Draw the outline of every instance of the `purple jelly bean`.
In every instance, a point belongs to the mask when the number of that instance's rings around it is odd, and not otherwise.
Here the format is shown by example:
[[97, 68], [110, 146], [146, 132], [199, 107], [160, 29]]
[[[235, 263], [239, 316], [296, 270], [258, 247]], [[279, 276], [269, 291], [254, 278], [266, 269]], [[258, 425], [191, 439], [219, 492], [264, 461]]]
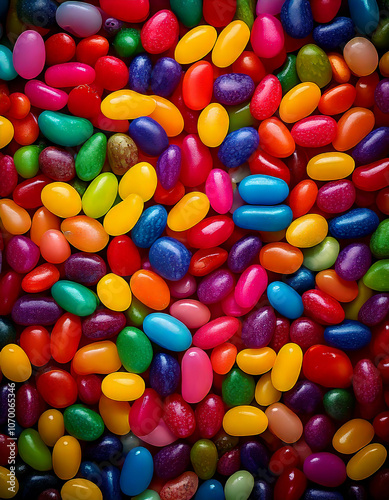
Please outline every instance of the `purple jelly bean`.
[[197, 294], [200, 301], [205, 304], [210, 304], [218, 302], [225, 298], [234, 288], [234, 278], [231, 272], [227, 270], [217, 270], [204, 277], [198, 287]]
[[33, 269], [38, 263], [40, 256], [40, 252], [39, 248], [31, 239], [21, 235], [16, 235], [11, 238], [6, 249], [6, 259], [8, 263], [12, 268], [14, 270], [19, 273], [27, 273]]
[[362, 243], [352, 243], [344, 248], [339, 254], [335, 263], [335, 272], [343, 279], [350, 281], [357, 280], [364, 276], [368, 270], [371, 264], [371, 252], [368, 246]]
[[309, 480], [326, 487], [339, 487], [346, 479], [346, 468], [345, 464], [341, 458], [334, 454], [326, 452], [320, 452], [309, 455], [305, 460], [303, 467], [304, 474]]
[[230, 270], [235, 273], [241, 273], [251, 264], [253, 260], [258, 254], [262, 246], [261, 241], [257, 236], [253, 236], [249, 235], [244, 237], [239, 240], [232, 246], [228, 256], [227, 264]]
[[168, 480], [175, 478], [187, 470], [190, 462], [190, 453], [191, 447], [185, 443], [177, 443], [166, 446], [156, 453], [154, 457], [154, 470], [156, 475], [161, 479]]
[[384, 113], [389, 113], [389, 78], [385, 78], [378, 83], [375, 89], [374, 97], [377, 105], [380, 110]]
[[51, 146], [44, 149], [39, 156], [39, 166], [42, 173], [54, 181], [67, 182], [74, 178], [76, 174], [75, 167], [75, 162], [72, 154], [62, 149], [52, 146]]
[[268, 306], [260, 308], [249, 315], [243, 324], [241, 338], [246, 347], [251, 348], [261, 348], [267, 346], [271, 340], [275, 331], [276, 325], [276, 316], [272, 307]]
[[352, 381], [354, 393], [358, 402], [364, 405], [370, 404], [377, 400], [382, 391], [382, 379], [379, 371], [372, 362], [370, 359], [361, 359], [355, 366]]
[[229, 476], [240, 470], [241, 463], [240, 458], [240, 451], [238, 447], [228, 451], [223, 454], [219, 459], [217, 466], [217, 472], [222, 475]]
[[305, 379], [304, 381], [300, 381], [288, 392], [284, 393], [283, 402], [296, 413], [301, 413], [305, 414], [314, 412], [322, 401], [322, 393], [319, 387], [314, 383]]
[[64, 266], [65, 275], [66, 279], [79, 283], [86, 286], [94, 286], [107, 272], [105, 261], [99, 255], [81, 252], [73, 254], [65, 261]]
[[261, 443], [257, 441], [253, 440], [249, 440], [242, 444], [240, 448], [240, 455], [241, 465], [243, 469], [247, 470], [251, 473], [256, 476], [260, 476], [267, 472], [267, 468], [269, 463], [269, 453], [266, 447]]
[[26, 326], [35, 325], [42, 325], [44, 326], [54, 324], [62, 314], [62, 308], [58, 306], [58, 305], [52, 297], [38, 297], [34, 295], [26, 295], [19, 298], [15, 303], [12, 310], [12, 318], [15, 323]]
[[334, 432], [334, 427], [331, 420], [328, 416], [321, 414], [311, 417], [305, 425], [304, 430], [304, 437], [306, 442], [310, 448], [314, 451], [321, 451], [327, 448], [331, 443]]
[[163, 97], [167, 97], [172, 94], [180, 82], [182, 74], [182, 69], [179, 63], [170, 57], [162, 57], [156, 63], [151, 74], [151, 89], [154, 94]]
[[179, 179], [181, 168], [181, 148], [176, 145], [170, 145], [159, 157], [157, 162], [156, 169], [158, 179], [164, 189], [169, 190], [174, 187]]
[[352, 182], [348, 180], [339, 180], [331, 182], [325, 184], [319, 189], [316, 201], [318, 208], [328, 213], [340, 213], [349, 210], [355, 202], [356, 194], [355, 188]]
[[107, 34], [107, 35], [112, 36], [116, 35], [123, 27], [123, 22], [115, 18], [110, 17], [112, 18], [107, 18], [104, 23], [103, 27]]
[[229, 74], [221, 75], [214, 81], [214, 95], [216, 101], [224, 105], [234, 105], [242, 103], [248, 100], [254, 92], [255, 85], [251, 77], [247, 75], [238, 73], [231, 73]]
[[123, 313], [109, 310], [109, 309], [104, 308], [96, 311], [91, 315], [83, 319], [82, 324], [82, 332], [85, 337], [94, 340], [102, 340], [110, 338], [118, 334], [126, 325], [126, 318]]
[[24, 383], [18, 390], [16, 394], [16, 403], [15, 407], [16, 411], [16, 417], [17, 421], [22, 427], [27, 428], [34, 426], [38, 420], [41, 413], [42, 413], [43, 401], [36, 388], [31, 383]]
[[364, 303], [358, 313], [358, 320], [362, 323], [368, 326], [374, 326], [378, 324], [383, 321], [389, 312], [389, 293], [381, 293], [372, 296]]
[[368, 164], [387, 157], [389, 153], [389, 127], [379, 127], [368, 134], [354, 149], [352, 153], [354, 160], [360, 164]]

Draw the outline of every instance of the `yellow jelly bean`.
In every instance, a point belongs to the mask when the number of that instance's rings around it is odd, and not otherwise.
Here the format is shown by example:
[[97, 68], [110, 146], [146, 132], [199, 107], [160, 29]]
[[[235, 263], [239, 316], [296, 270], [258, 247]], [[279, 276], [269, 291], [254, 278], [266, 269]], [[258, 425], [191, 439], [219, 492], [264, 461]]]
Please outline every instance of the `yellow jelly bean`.
[[124, 200], [131, 194], [137, 194], [142, 198], [143, 202], [150, 200], [154, 194], [157, 186], [157, 175], [154, 167], [150, 164], [146, 162], [140, 162], [129, 169], [122, 177], [119, 184], [119, 195]]
[[108, 398], [118, 401], [131, 401], [141, 397], [145, 389], [145, 382], [139, 375], [125, 372], [116, 372], [108, 375], [103, 379], [101, 388], [104, 395]]
[[14, 136], [14, 128], [12, 123], [6, 118], [2, 116], [0, 116], [0, 149], [5, 147], [6, 146], [10, 143]]
[[347, 464], [346, 471], [349, 478], [356, 481], [359, 481], [367, 478], [374, 474], [385, 462], [387, 455], [387, 450], [382, 444], [374, 443], [367, 446], [354, 455]]
[[100, 374], [107, 374], [115, 372], [121, 367], [121, 363], [117, 349], [116, 344], [108, 340], [103, 341], [94, 342], [83, 347], [78, 350], [75, 355], [72, 364], [74, 371], [79, 375], [85, 375], [93, 373]]
[[39, 418], [38, 423], [38, 431], [42, 439], [47, 446], [53, 447], [58, 440], [64, 435], [64, 421], [63, 414], [59, 411], [55, 409], [49, 409], [43, 413]]
[[168, 215], [167, 224], [170, 229], [177, 232], [184, 231], [192, 227], [202, 220], [207, 215], [210, 205], [209, 199], [204, 193], [198, 192], [190, 192], [185, 195], [171, 210]]
[[248, 374], [255, 375], [259, 375], [267, 372], [272, 369], [276, 358], [276, 354], [274, 350], [269, 347], [263, 347], [265, 348], [251, 349], [245, 349], [239, 352], [237, 356], [236, 361], [238, 365], [241, 370]]
[[103, 500], [103, 496], [101, 491], [99, 487], [90, 481], [85, 479], [79, 478], [68, 480], [64, 485], [61, 490], [61, 500]]
[[201, 25], [194, 28], [188, 32], [181, 38], [176, 47], [174, 57], [179, 64], [191, 64], [203, 58], [211, 51], [215, 44], [217, 37], [217, 31], [213, 26], [205, 25]]
[[233, 436], [250, 436], [260, 434], [265, 431], [268, 425], [268, 420], [264, 412], [258, 408], [248, 405], [244, 405], [242, 406], [237, 406], [227, 411], [223, 419], [223, 427], [226, 433]]
[[271, 373], [271, 379], [274, 386], [277, 390], [284, 392], [288, 391], [293, 388], [297, 381], [300, 373], [303, 359], [303, 354], [300, 346], [294, 343], [288, 343], [282, 347], [278, 353]]
[[5, 377], [14, 382], [24, 382], [31, 376], [32, 370], [30, 361], [24, 350], [16, 344], [11, 343], [4, 346], [0, 353], [0, 369]]
[[17, 479], [15, 473], [4, 467], [0, 465], [0, 498], [5, 499], [10, 499], [16, 496], [19, 490], [19, 484]]
[[321, 97], [321, 91], [318, 85], [312, 82], [305, 82], [295, 86], [282, 98], [279, 109], [279, 114], [282, 121], [288, 123], [293, 123], [306, 117], [312, 113], [317, 107]]
[[327, 236], [328, 230], [328, 224], [326, 220], [323, 216], [316, 214], [308, 214], [294, 220], [287, 229], [286, 234], [286, 239], [288, 243], [296, 247], [303, 248], [310, 248], [320, 243]]
[[250, 38], [250, 31], [246, 23], [240, 20], [236, 20], [227, 25], [220, 34], [214, 46], [212, 53], [212, 61], [216, 66], [224, 68], [229, 66], [238, 58], [245, 48]]
[[78, 440], [72, 436], [67, 435], [60, 438], [55, 444], [52, 455], [54, 473], [62, 480], [68, 480], [73, 478], [77, 473], [81, 463], [81, 447]]
[[111, 119], [118, 120], [135, 119], [142, 116], [147, 116], [155, 110], [156, 104], [154, 100], [150, 97], [127, 89], [123, 89], [111, 93], [101, 102], [101, 112], [107, 117]]
[[117, 195], [118, 189], [118, 181], [116, 176], [110, 172], [99, 174], [91, 183], [90, 183], [82, 198], [82, 208], [86, 216], [97, 219], [105, 215], [112, 206]]
[[373, 290], [369, 288], [364, 284], [362, 278], [358, 282], [358, 296], [352, 301], [342, 305], [345, 312], [345, 318], [352, 320], [358, 320], [358, 315], [359, 311], [362, 306], [373, 294]]
[[53, 182], [44, 187], [41, 193], [41, 199], [44, 206], [52, 213], [62, 218], [67, 218], [75, 216], [79, 213], [82, 207], [82, 204], [80, 196], [76, 190], [70, 185], [64, 182]]
[[99, 401], [99, 412], [106, 426], [112, 434], [121, 435], [127, 435], [130, 431], [129, 419], [130, 407], [129, 403], [125, 401], [115, 401], [106, 397], [103, 393]]
[[353, 454], [370, 443], [373, 438], [375, 433], [372, 424], [366, 420], [358, 418], [357, 419], [353, 419], [347, 422], [339, 428], [333, 437], [332, 442], [334, 449], [343, 454]]
[[104, 219], [103, 224], [105, 230], [109, 235], [114, 236], [122, 235], [130, 231], [135, 225], [142, 213], [144, 204], [142, 198], [137, 194], [130, 194], [126, 199], [119, 203], [109, 210]]
[[0, 202], [0, 218], [4, 227], [10, 234], [14, 235], [18, 235], [26, 233], [30, 229], [31, 225], [31, 218], [27, 211], [23, 208], [18, 205], [12, 200], [6, 199], [2, 199]]
[[256, 385], [255, 394], [255, 399], [257, 403], [261, 406], [268, 406], [279, 401], [282, 395], [281, 391], [279, 391], [273, 386], [271, 378], [271, 371], [263, 375], [258, 381]]
[[197, 126], [200, 139], [207, 147], [217, 147], [222, 143], [228, 132], [229, 124], [229, 115], [223, 106], [219, 104], [213, 103], [207, 106], [201, 113], [199, 117]]
[[323, 153], [313, 157], [308, 163], [307, 168], [307, 173], [312, 179], [322, 181], [328, 181], [337, 180], [348, 177], [353, 172], [355, 165], [354, 159], [349, 155], [345, 153], [333, 152]]
[[268, 427], [270, 431], [282, 441], [286, 443], [294, 443], [299, 440], [303, 432], [303, 425], [299, 417], [285, 405], [281, 403], [274, 403], [266, 409], [265, 413], [268, 419]]
[[113, 273], [109, 273], [100, 279], [97, 285], [97, 294], [101, 302], [108, 308], [114, 311], [125, 311], [130, 307], [132, 299], [132, 295], [129, 284], [121, 277]]
[[184, 120], [180, 111], [174, 104], [167, 99], [155, 95], [150, 96], [155, 100], [156, 104], [156, 109], [148, 116], [158, 122], [162, 126], [166, 133], [168, 137], [173, 137], [179, 135], [183, 131], [184, 125]]

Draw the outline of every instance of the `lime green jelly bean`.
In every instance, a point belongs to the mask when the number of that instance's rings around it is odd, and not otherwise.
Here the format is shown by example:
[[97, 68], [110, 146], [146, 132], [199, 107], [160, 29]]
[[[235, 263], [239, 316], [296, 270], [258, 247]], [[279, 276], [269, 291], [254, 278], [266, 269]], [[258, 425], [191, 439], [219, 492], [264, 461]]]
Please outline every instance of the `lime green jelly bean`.
[[329, 268], [333, 266], [336, 260], [340, 250], [340, 246], [338, 241], [332, 237], [326, 237], [322, 242], [315, 246], [307, 249], [303, 249], [304, 258], [303, 265], [312, 271], [320, 271]]
[[380, 258], [389, 258], [389, 219], [386, 219], [381, 222], [376, 230], [373, 234], [370, 241], [370, 248], [375, 257]]
[[211, 478], [215, 475], [218, 458], [218, 453], [217, 449], [215, 445], [211, 440], [207, 439], [199, 439], [193, 446], [190, 453], [190, 458], [195, 472], [201, 480], [207, 480]]
[[105, 161], [107, 149], [107, 139], [104, 133], [96, 133], [85, 142], [81, 148], [76, 158], [75, 165], [77, 176], [84, 181], [89, 181], [95, 178], [101, 171]]
[[124, 312], [130, 324], [136, 327], [141, 327], [146, 316], [153, 311], [146, 306], [135, 297], [133, 295], [131, 306]]
[[31, 178], [35, 176], [38, 172], [39, 168], [39, 160], [38, 162], [39, 155], [42, 150], [41, 146], [31, 145], [22, 147], [15, 152], [14, 157], [14, 161], [15, 167], [19, 175], [24, 178]]
[[107, 172], [99, 175], [90, 183], [82, 199], [82, 207], [85, 215], [96, 219], [101, 217], [106, 214], [113, 204], [117, 195], [118, 189], [118, 181], [116, 177], [113, 173]]
[[374, 290], [378, 291], [385, 292], [389, 291], [389, 259], [384, 259], [376, 262], [372, 265], [364, 276], [363, 281], [366, 286]]
[[91, 314], [95, 311], [98, 304], [98, 300], [95, 294], [86, 287], [76, 282], [65, 280], [61, 280], [54, 284], [51, 289], [51, 293], [58, 305], [67, 311], [78, 316], [86, 316]]
[[257, 122], [253, 117], [250, 112], [250, 103], [245, 103], [247, 104], [242, 104], [228, 107], [229, 121], [229, 128], [228, 133], [235, 131], [243, 127], [252, 127]]
[[321, 88], [328, 84], [331, 80], [332, 76], [332, 69], [328, 58], [325, 52], [321, 48], [314, 44], [307, 44], [301, 48], [297, 55], [296, 66], [297, 72], [299, 77], [302, 82], [312, 82], [317, 84]]
[[34, 469], [40, 471], [46, 471], [52, 469], [52, 457], [49, 449], [41, 438], [38, 432], [34, 429], [24, 429], [20, 435], [18, 441], [18, 448], [19, 454], [23, 461]]
[[64, 416], [64, 422], [67, 432], [78, 439], [89, 441], [93, 441], [99, 438], [104, 431], [104, 423], [100, 415], [96, 412], [80, 404], [74, 404], [65, 409]]

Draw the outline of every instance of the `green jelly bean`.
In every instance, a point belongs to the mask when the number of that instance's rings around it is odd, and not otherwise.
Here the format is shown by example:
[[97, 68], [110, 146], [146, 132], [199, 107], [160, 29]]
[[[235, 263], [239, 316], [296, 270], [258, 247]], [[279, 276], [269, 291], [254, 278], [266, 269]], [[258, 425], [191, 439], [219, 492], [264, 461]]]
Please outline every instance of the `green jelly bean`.
[[125, 327], [118, 335], [116, 343], [120, 360], [127, 371], [133, 373], [142, 373], [148, 369], [153, 357], [153, 349], [150, 341], [142, 331], [134, 327]]
[[257, 122], [251, 114], [250, 111], [250, 103], [242, 104], [228, 107], [229, 123], [229, 128], [228, 133], [235, 131], [243, 127], [250, 127], [254, 126]]
[[15, 69], [13, 63], [13, 55], [11, 50], [7, 47], [3, 45], [0, 45], [0, 79], [7, 81], [10, 81], [16, 78], [18, 74]]
[[118, 189], [118, 182], [117, 178], [113, 173], [107, 172], [99, 175], [91, 182], [84, 194], [82, 200], [82, 207], [85, 215], [97, 219], [105, 215], [112, 206], [117, 195]]
[[202, 4], [202, 0], [170, 0], [171, 9], [180, 21], [187, 27], [191, 28], [199, 24], [202, 17], [202, 12], [203, 8]]
[[384, 259], [376, 262], [372, 265], [364, 276], [363, 281], [366, 286], [374, 290], [378, 291], [385, 292], [389, 291], [389, 259]]
[[254, 477], [247, 471], [243, 470], [239, 470], [229, 477], [230, 478], [226, 481], [224, 491], [226, 500], [247, 500], [252, 492], [254, 485]]
[[59, 306], [69, 312], [78, 316], [86, 316], [92, 314], [96, 309], [99, 301], [94, 293], [86, 287], [76, 282], [65, 280], [61, 280], [52, 285], [51, 292], [52, 296]]
[[130, 57], [141, 51], [142, 49], [140, 34], [139, 30], [132, 28], [122, 28], [116, 35], [114, 39], [113, 44], [115, 50], [119, 57], [125, 58]]
[[234, 18], [236, 20], [240, 20], [244, 21], [251, 30], [254, 22], [254, 12], [255, 2], [252, 0], [237, 0], [236, 11]]
[[96, 133], [85, 142], [78, 153], [76, 158], [75, 165], [77, 176], [84, 181], [89, 181], [95, 178], [102, 170], [106, 158], [107, 148], [107, 139], [105, 134], [101, 133]]
[[132, 326], [141, 327], [146, 316], [152, 312], [152, 310], [146, 306], [141, 302], [133, 296], [132, 300], [131, 305], [125, 312], [126, 318], [127, 316], [128, 321]]
[[20, 435], [18, 441], [18, 450], [20, 456], [25, 463], [34, 469], [40, 471], [47, 471], [52, 469], [52, 459], [50, 451], [36, 430], [31, 428], [29, 429], [24, 429]]
[[93, 124], [87, 119], [74, 116], [66, 115], [62, 113], [50, 111], [43, 111], [38, 118], [38, 125], [43, 135], [49, 140], [55, 144], [67, 147], [72, 147], [80, 145], [90, 138], [93, 133]]
[[389, 219], [386, 219], [381, 222], [376, 230], [373, 234], [370, 241], [370, 248], [375, 257], [380, 258], [389, 258]]
[[309, 270], [317, 272], [322, 270], [327, 269], [333, 266], [338, 256], [340, 249], [339, 242], [335, 238], [331, 237], [326, 237], [322, 242], [315, 246], [307, 249], [303, 249], [304, 258], [303, 265], [309, 269]]
[[239, 438], [235, 436], [228, 435], [222, 428], [216, 435], [214, 439], [214, 442], [217, 448], [219, 456], [220, 456], [236, 447], [237, 446], [239, 442]]
[[67, 432], [78, 439], [86, 441], [93, 441], [99, 438], [104, 433], [104, 423], [100, 415], [96, 412], [80, 404], [75, 404], [66, 408], [64, 415], [64, 424]]
[[160, 496], [159, 495], [156, 491], [147, 489], [142, 493], [133, 497], [132, 496], [132, 500], [160, 500]]
[[353, 395], [348, 391], [344, 389], [332, 389], [325, 394], [323, 398], [323, 402], [324, 408], [326, 412], [329, 416], [335, 420], [340, 421], [344, 421], [349, 420], [352, 416], [354, 408], [355, 402]]
[[389, 18], [381, 19], [376, 29], [372, 35], [372, 41], [374, 45], [378, 48], [387, 50], [389, 47]]
[[279, 80], [281, 84], [283, 96], [285, 94], [294, 87], [300, 83], [301, 83], [297, 73], [296, 67], [296, 63], [297, 57], [293, 54], [288, 54], [286, 61], [280, 72], [276, 75]]
[[75, 177], [70, 183], [75, 190], [77, 191], [81, 198], [83, 196], [88, 186], [88, 183], [79, 179], [78, 177]]
[[15, 343], [16, 337], [16, 331], [14, 326], [12, 322], [4, 316], [0, 316], [0, 351], [5, 345]]
[[254, 377], [245, 373], [237, 367], [233, 367], [224, 380], [222, 384], [222, 397], [225, 404], [231, 407], [233, 406], [246, 405], [250, 404], [254, 397], [255, 387]]
[[217, 465], [218, 458], [218, 454], [217, 449], [215, 445], [211, 440], [205, 439], [199, 439], [193, 446], [191, 450], [190, 455], [191, 462], [195, 472], [201, 480], [207, 480], [211, 478], [215, 474]]
[[35, 145], [31, 145], [22, 147], [15, 152], [14, 157], [14, 161], [15, 167], [17, 171], [20, 176], [27, 179], [33, 177], [38, 174], [39, 166], [39, 155], [43, 148], [39, 146]]
[[321, 48], [314, 44], [308, 44], [303, 46], [298, 53], [296, 61], [296, 68], [298, 76], [302, 82], [311, 82], [316, 83], [320, 88], [325, 86], [331, 81], [332, 75], [332, 69], [328, 58], [325, 52]]

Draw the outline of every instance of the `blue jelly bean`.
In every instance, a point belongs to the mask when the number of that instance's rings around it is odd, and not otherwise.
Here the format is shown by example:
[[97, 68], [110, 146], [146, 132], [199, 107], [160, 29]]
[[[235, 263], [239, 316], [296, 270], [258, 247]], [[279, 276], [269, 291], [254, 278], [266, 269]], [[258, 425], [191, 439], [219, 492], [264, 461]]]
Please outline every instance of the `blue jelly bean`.
[[177, 281], [183, 278], [188, 271], [192, 254], [183, 244], [174, 238], [168, 237], [163, 237], [156, 240], [151, 247], [149, 253], [149, 260], [152, 267], [159, 275], [168, 280], [173, 281]]
[[7, 81], [9, 81], [14, 79], [19, 75], [14, 68], [13, 61], [13, 56], [11, 51], [7, 46], [0, 45], [0, 79]]
[[355, 36], [354, 23], [349, 17], [335, 17], [330, 23], [317, 26], [313, 31], [313, 37], [316, 43], [325, 50], [332, 50], [346, 43]]
[[142, 54], [135, 57], [131, 62], [129, 69], [129, 88], [139, 93], [145, 94], [149, 87], [151, 78], [152, 68], [152, 62], [149, 56], [145, 54]]
[[338, 325], [332, 325], [327, 327], [324, 332], [324, 340], [330, 345], [339, 349], [346, 350], [354, 350], [363, 348], [369, 344], [372, 336], [370, 329], [366, 326], [358, 321], [352, 320], [345, 320], [344, 322]]
[[301, 296], [291, 287], [284, 283], [279, 281], [276, 281], [267, 286], [267, 296], [270, 303], [280, 314], [290, 319], [295, 319], [299, 317], [303, 314], [304, 308]]
[[101, 474], [101, 472], [98, 466], [95, 462], [89, 461], [83, 461], [80, 465], [78, 473], [80, 477], [84, 478], [94, 483], [95, 484], [100, 485], [102, 481]]
[[169, 145], [169, 141], [166, 132], [158, 122], [149, 117], [141, 117], [132, 121], [129, 127], [129, 134], [141, 150], [146, 154], [150, 156], [159, 156]]
[[219, 76], [215, 81], [213, 87], [215, 100], [221, 104], [226, 105], [236, 105], [247, 101], [252, 95], [255, 89], [255, 83], [249, 75], [237, 73], [230, 73]]
[[151, 89], [154, 94], [163, 97], [167, 97], [172, 94], [180, 82], [182, 74], [182, 69], [179, 63], [170, 57], [163, 57], [156, 62], [151, 74]]
[[272, 500], [273, 496], [273, 492], [272, 488], [269, 483], [262, 479], [256, 479], [254, 483], [254, 486], [249, 498], [251, 500]]
[[344, 500], [344, 496], [339, 492], [326, 490], [322, 490], [314, 488], [307, 489], [304, 495], [303, 500]]
[[242, 180], [239, 185], [239, 194], [246, 203], [257, 205], [275, 205], [280, 203], [285, 200], [289, 193], [289, 187], [285, 181], [276, 177], [264, 175], [250, 175]]
[[263, 231], [278, 231], [284, 229], [289, 226], [293, 218], [293, 214], [289, 206], [285, 205], [269, 206], [252, 206], [244, 205], [233, 212], [233, 219], [236, 225], [244, 229]]
[[146, 209], [142, 214], [137, 223], [131, 231], [131, 237], [136, 246], [142, 248], [149, 248], [154, 243], [156, 239], [160, 237], [166, 227], [167, 219], [167, 210], [161, 205], [155, 205]]
[[[110, 464], [105, 464], [101, 471], [101, 484], [99, 487], [103, 494], [103, 498], [111, 500], [122, 500], [122, 495], [120, 487], [120, 470], [116, 467]], [[116, 455], [111, 455], [111, 459]]]
[[351, 153], [355, 161], [363, 165], [371, 163], [389, 156], [389, 127], [379, 127], [368, 134], [354, 149]]
[[[17, 462], [15, 473], [16, 477], [23, 482], [22, 496], [18, 495], [14, 498], [21, 498], [24, 500], [28, 500], [37, 499], [44, 490], [51, 489], [56, 489], [61, 490], [62, 484], [58, 477], [48, 473], [35, 471], [31, 474], [31, 468], [25, 471], [20, 463]], [[23, 476], [19, 473], [23, 471], [24, 472]]]
[[92, 460], [99, 462], [109, 460], [112, 456], [116, 455], [120, 455], [122, 452], [122, 444], [120, 440], [117, 436], [111, 434], [107, 434], [96, 441], [92, 443], [88, 443], [85, 448], [85, 455]]
[[218, 159], [228, 168], [234, 168], [246, 162], [253, 152], [258, 148], [259, 142], [259, 138], [257, 130], [251, 127], [244, 127], [228, 134], [220, 146], [218, 153]]
[[255, 475], [260, 475], [267, 472], [270, 456], [269, 458], [269, 453], [265, 446], [261, 443], [255, 440], [249, 440], [241, 445], [240, 450], [241, 468], [246, 470]]
[[333, 236], [338, 239], [359, 238], [372, 234], [375, 231], [379, 224], [379, 218], [375, 212], [366, 208], [358, 208], [352, 210], [347, 213], [333, 219], [329, 222], [329, 229], [332, 235]]
[[210, 479], [201, 484], [195, 495], [194, 500], [225, 500], [224, 489], [222, 485], [219, 481], [214, 479]]
[[180, 380], [180, 366], [177, 360], [172, 356], [166, 353], [157, 353], [154, 357], [150, 366], [149, 379], [151, 388], [152, 388], [162, 397], [166, 397], [176, 391]]
[[180, 147], [176, 145], [170, 145], [159, 157], [157, 162], [156, 169], [158, 179], [164, 189], [169, 190], [174, 187], [179, 179], [181, 168], [181, 164], [182, 156]]
[[143, 326], [144, 333], [146, 334], [151, 341], [164, 348], [176, 352], [180, 352], [189, 348], [192, 342], [192, 336], [189, 330], [184, 323], [173, 317], [168, 314], [162, 313], [151, 313], [144, 319]]
[[281, 11], [281, 23], [286, 33], [292, 37], [299, 39], [307, 37], [313, 31], [313, 17], [309, 0], [286, 0], [283, 5]]
[[120, 475], [120, 487], [123, 493], [130, 496], [134, 496], [139, 494], [146, 490], [150, 483], [153, 475], [154, 469], [152, 454], [145, 448], [140, 446], [132, 449], [127, 455], [122, 469]]
[[351, 17], [354, 23], [357, 30], [358, 31], [363, 34], [370, 34], [377, 28], [379, 20], [379, 8], [376, 0], [353, 0], [348, 2], [348, 5], [350, 12]]
[[16, 3], [16, 10], [18, 19], [28, 25], [48, 29], [56, 25], [56, 12], [58, 5], [54, 0], [18, 0]]
[[282, 281], [291, 287], [295, 290], [301, 295], [306, 291], [315, 288], [315, 277], [313, 273], [308, 269], [302, 266], [294, 273], [289, 275], [285, 275], [282, 277]]

